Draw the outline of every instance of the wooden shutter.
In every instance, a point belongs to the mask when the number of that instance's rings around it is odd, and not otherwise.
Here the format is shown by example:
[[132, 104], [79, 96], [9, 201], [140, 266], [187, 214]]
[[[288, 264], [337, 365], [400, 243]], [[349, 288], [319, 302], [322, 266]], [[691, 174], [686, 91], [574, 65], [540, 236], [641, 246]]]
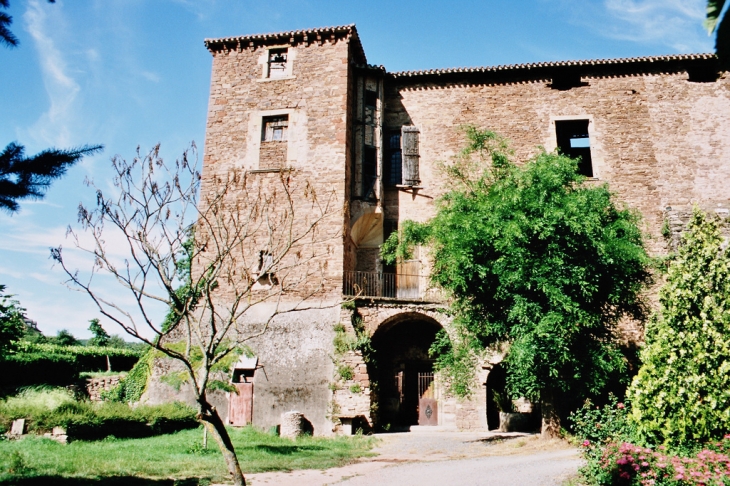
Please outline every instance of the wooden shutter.
[[420, 184], [419, 167], [419, 131], [417, 127], [413, 126], [403, 126], [401, 139], [402, 143], [402, 157], [403, 185], [412, 186], [416, 186]]

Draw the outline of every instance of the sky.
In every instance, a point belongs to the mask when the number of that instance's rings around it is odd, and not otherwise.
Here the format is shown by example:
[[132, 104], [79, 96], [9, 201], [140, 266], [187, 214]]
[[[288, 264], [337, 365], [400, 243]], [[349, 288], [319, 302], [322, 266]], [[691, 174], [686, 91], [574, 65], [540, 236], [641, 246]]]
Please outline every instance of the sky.
[[[111, 186], [110, 157], [131, 158], [160, 142], [163, 158], [175, 159], [194, 141], [202, 155], [212, 59], [203, 44], [203, 39], [295, 30], [355, 23], [369, 63], [385, 66], [388, 71], [509, 64], [561, 60], [615, 58], [713, 51], [713, 41], [702, 28], [706, 0], [367, 0], [58, 0], [54, 5], [42, 0], [10, 0], [11, 29], [21, 42], [17, 49], [0, 48], [0, 149], [13, 141], [23, 144], [30, 155], [50, 147], [67, 148], [89, 144], [104, 144], [104, 152], [84, 159], [53, 184], [43, 201], [22, 201], [19, 213], [0, 213], [0, 280], [47, 336], [66, 328], [79, 338], [89, 338], [88, 320], [100, 316], [89, 296], [67, 288], [62, 270], [49, 259], [49, 248], [63, 246], [73, 267], [85, 270], [92, 265], [65, 235], [69, 225], [78, 230], [77, 211], [79, 203], [94, 204], [94, 191], [83, 182], [90, 179], [101, 188]], [[100, 292], [121, 297], [122, 304], [131, 304], [115, 281], [98, 280]], [[110, 334], [121, 333], [114, 324], [101, 320]], [[165, 308], [155, 308], [153, 313], [161, 319]]]

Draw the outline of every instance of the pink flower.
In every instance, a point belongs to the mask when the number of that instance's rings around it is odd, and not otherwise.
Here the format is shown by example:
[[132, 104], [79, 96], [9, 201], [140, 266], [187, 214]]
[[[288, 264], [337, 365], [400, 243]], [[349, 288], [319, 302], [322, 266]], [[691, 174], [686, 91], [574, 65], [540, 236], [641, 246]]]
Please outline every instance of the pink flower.
[[618, 403], [617, 406], [618, 409], [624, 409], [625, 407], [626, 406], [622, 403]]
[[588, 447], [590, 445], [590, 441], [588, 440], [584, 440], [582, 444], [583, 447]]

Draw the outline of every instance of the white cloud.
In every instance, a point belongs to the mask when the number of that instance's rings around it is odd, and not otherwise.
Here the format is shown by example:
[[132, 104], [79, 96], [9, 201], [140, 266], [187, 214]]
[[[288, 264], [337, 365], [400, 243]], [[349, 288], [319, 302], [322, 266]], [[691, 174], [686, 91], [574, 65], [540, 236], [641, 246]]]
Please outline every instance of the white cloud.
[[[80, 90], [78, 83], [69, 75], [67, 64], [59, 49], [52, 33], [56, 33], [62, 23], [59, 19], [54, 17], [53, 24], [56, 29], [51, 29], [48, 22], [49, 10], [46, 5], [42, 5], [38, 0], [30, 0], [24, 16], [26, 28], [33, 38], [38, 55], [46, 89], [50, 102], [49, 110], [44, 113], [28, 133], [39, 143], [61, 146], [69, 146], [72, 139], [70, 129], [74, 103]], [[60, 5], [50, 11], [57, 17], [61, 15]]]
[[712, 42], [703, 32], [701, 26], [705, 13], [706, 0], [605, 0], [604, 6], [611, 20], [602, 33], [611, 38], [644, 43], [663, 44], [676, 51], [683, 52], [705, 52], [711, 50]]

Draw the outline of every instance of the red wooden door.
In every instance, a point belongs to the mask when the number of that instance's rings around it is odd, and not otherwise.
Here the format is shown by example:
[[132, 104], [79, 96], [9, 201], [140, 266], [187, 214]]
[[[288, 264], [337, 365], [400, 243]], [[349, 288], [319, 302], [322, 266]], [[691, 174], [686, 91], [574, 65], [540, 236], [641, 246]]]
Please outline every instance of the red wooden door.
[[432, 372], [423, 373], [419, 371], [418, 376], [418, 390], [419, 400], [418, 409], [419, 415], [417, 424], [422, 425], [434, 426], [438, 425], [438, 403], [435, 397], [434, 388], [434, 376]]
[[234, 383], [238, 393], [230, 393], [229, 406], [229, 421], [232, 426], [244, 426], [252, 423], [253, 411], [253, 383]]

